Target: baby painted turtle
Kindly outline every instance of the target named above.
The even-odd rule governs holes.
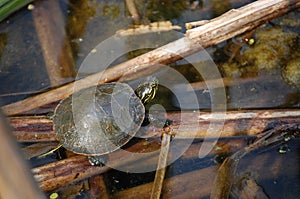
[[[62,100],[55,110],[53,122],[55,133],[57,138],[63,147],[78,154],[88,155],[91,165],[100,165],[105,161],[102,155],[115,151],[127,143],[136,133],[140,129],[145,117],[145,109],[144,105],[149,101],[154,98],[158,87],[158,82],[156,78],[151,77],[144,83],[140,84],[135,91],[126,83],[114,82],[100,85],[81,90]]]

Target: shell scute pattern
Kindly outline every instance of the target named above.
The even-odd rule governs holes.
[[[55,133],[57,138],[64,147],[76,153],[88,155],[102,155],[116,150],[127,143],[135,134],[142,124],[145,114],[145,108],[141,101],[135,94],[132,88],[128,84],[114,82],[100,85],[82,90],[70,96],[61,102],[55,111],[54,122]]]

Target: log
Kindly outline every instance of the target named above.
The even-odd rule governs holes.
[[[300,110],[296,109],[281,109],[277,110],[251,110],[229,111],[225,113],[192,112],[167,112],[167,118],[173,121],[171,126],[176,133],[176,138],[191,138],[218,137],[220,132],[220,137],[225,137],[243,135],[254,136],[262,132],[265,128],[287,123],[300,123]],[[13,133],[19,142],[37,142],[56,141],[56,139],[52,128],[52,120],[44,116],[22,116],[18,117],[10,117],[9,120],[13,130]],[[142,136],[149,137],[160,137],[162,132],[161,129],[153,128],[152,127]],[[223,125],[218,132],[211,132],[211,134],[207,135],[207,131],[210,125],[215,125],[218,127],[217,125]]]
[[[158,64],[168,64],[183,58],[207,47],[211,46],[242,33],[257,27],[296,8],[300,7],[300,1],[278,0],[273,1],[265,0],[260,0],[247,5],[239,9],[232,10],[204,25],[194,29],[188,30],[185,37],[175,41],[123,63],[117,65],[104,71],[96,73],[85,78],[77,81],[76,86],[77,89],[83,89],[94,85],[117,80],[124,75],[134,72],[137,74]],[[21,101],[3,106],[2,108],[5,114],[9,116],[20,114],[38,107],[64,98],[70,95],[74,89],[74,82],[36,96],[31,97]]]

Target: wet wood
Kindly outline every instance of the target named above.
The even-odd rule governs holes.
[[[53,123],[51,119],[48,118],[50,117],[44,116],[23,116],[19,117],[13,117],[9,118],[10,124],[12,127],[13,134],[15,135],[16,139],[20,142],[42,142],[57,141],[54,135],[53,130]]]
[[[66,35],[65,26],[65,21],[60,8],[58,0],[46,0],[44,1],[36,1],[34,5],[35,6],[32,12],[36,31],[40,42],[45,63],[50,81],[52,87],[58,86],[66,82],[66,78],[70,78],[71,81],[76,75],[74,66],[75,66],[73,57],[70,45]]]
[[[134,0],[125,0],[127,7],[128,10],[131,15],[132,18],[135,23],[138,24],[140,21],[140,17],[136,7],[135,4]]]
[[[42,166],[32,169],[34,177],[39,184],[42,190],[46,191],[50,191],[54,190],[71,182],[77,182],[86,178],[100,174],[104,173],[110,169],[109,167],[105,166],[99,167],[95,166],[91,166],[86,156],[78,155],[72,157]],[[109,154],[109,159],[107,163],[110,166],[114,168],[117,167],[126,166],[130,169],[134,169],[137,165],[142,168],[157,163],[157,157],[152,154],[147,154],[141,159],[137,159],[133,152],[130,157],[124,155],[123,150],[119,150]],[[144,140],[126,149],[126,150],[130,151],[141,152],[147,152],[144,150],[156,150],[160,147],[156,144],[156,141],[148,141]]]
[[[70,182],[76,182],[97,174],[106,172],[110,168],[106,167],[99,167],[91,166],[88,161],[86,156],[75,156],[73,157],[56,162],[32,169],[32,174],[33,172],[34,177],[39,184],[41,189],[45,191],[51,191],[65,185]]]
[[[213,179],[216,175],[218,168],[217,166],[212,166],[178,175],[170,177],[164,181],[164,187],[161,199],[162,198],[189,198],[193,199],[204,198],[209,198],[213,187],[214,179]],[[296,167],[289,166],[286,164],[286,160],[284,156],[279,157],[278,159],[274,160],[274,154],[264,153],[251,158],[251,163],[249,160],[241,161],[240,168],[242,168],[241,173],[249,174],[250,171],[253,176],[260,174],[258,180],[266,181],[267,180],[271,180],[280,176],[293,175],[298,172],[298,168]],[[153,185],[153,182],[141,185],[135,187],[120,191],[114,194],[113,197],[114,198],[130,199],[149,198],[151,193],[151,189]],[[194,154],[193,158],[197,158],[198,150],[190,152]],[[295,165],[298,160],[295,159]],[[239,178],[235,177],[236,181]]]
[[[158,32],[161,32],[173,30],[180,30],[181,28],[181,27],[176,25],[172,25],[171,21],[161,21],[157,22],[154,22],[149,24],[143,25],[135,25],[132,27],[128,29],[122,29],[117,31],[116,34],[122,36],[131,36],[143,34]]]
[[[11,135],[7,124],[2,114],[0,116],[0,155],[1,159],[0,164],[0,198],[5,198],[16,199],[23,198],[42,199],[46,197],[43,194],[39,189],[37,185],[34,181],[30,172],[29,166],[23,157],[19,147],[15,139]]]
[[[163,187],[163,183],[164,181],[167,164],[167,159],[170,146],[171,136],[172,136],[171,133],[164,133],[162,136],[162,140],[160,153],[157,165],[156,173],[151,193],[151,199],[159,199],[161,195]]]
[[[224,40],[224,38],[230,38],[255,28],[263,24],[264,23],[284,14],[289,11],[299,7],[300,5],[300,1],[298,0],[293,1],[287,0],[276,0],[272,1],[266,0],[260,0],[249,4],[238,9],[233,9],[219,17],[205,22],[202,26],[189,30],[188,29],[186,33],[187,37],[195,42],[202,44],[206,42],[210,42],[212,46],[213,45],[217,44]]]
[[[284,109],[274,110],[252,110],[230,111],[223,113],[193,112],[167,112],[167,118],[173,121],[171,126],[176,134],[176,138],[193,138],[216,137],[223,137],[243,135],[254,136],[262,132],[265,128],[287,123],[300,123],[300,110],[296,109]],[[10,117],[9,120],[13,130],[13,133],[19,142],[37,142],[56,141],[56,139],[52,128],[52,120],[44,116],[23,116],[19,117]],[[161,129],[153,128],[152,127],[142,136],[149,137],[160,137],[162,132]],[[210,134],[207,134],[207,130],[213,127],[218,127],[220,131],[210,131]]]
[[[41,188],[45,191],[52,191],[64,186],[69,183],[81,181],[82,179],[101,174],[111,169],[107,167],[102,167],[90,166],[86,156],[77,155],[66,159],[52,163],[32,169],[35,178],[39,184]],[[151,166],[151,165],[155,168],[158,158],[151,155],[146,155],[142,160],[138,161],[133,157],[129,158],[127,157],[123,157],[123,155],[119,150],[110,154],[108,158],[114,160],[114,166],[118,166],[125,165],[131,170],[138,169]],[[145,153],[157,150],[159,150],[161,141],[159,139],[155,140],[143,140],[125,149],[131,152],[138,152]],[[189,159],[198,158],[199,144],[192,144],[182,156],[181,159]],[[228,152],[233,152],[237,150],[246,143],[239,145],[234,141],[232,142],[226,142],[225,146],[231,150]],[[101,188],[101,192],[103,191],[105,197],[106,193],[105,186],[100,180]],[[213,150],[209,155],[214,155],[219,152],[225,152],[218,150]],[[151,191],[151,186],[149,189],[149,198]],[[218,147],[222,146],[221,142]],[[245,142],[244,140],[241,142]],[[166,188],[163,190],[167,190]]]
[[[105,167],[100,167],[90,166],[86,156],[76,155],[78,156],[73,157],[33,169],[33,174],[43,190],[48,191],[52,191],[71,182],[77,182],[83,179],[100,174],[101,174],[111,168]],[[187,173],[164,180],[163,198],[172,197],[178,198],[186,196],[191,196],[191,198],[197,198],[207,196],[209,196],[213,183],[213,179],[217,171],[216,166],[207,168]],[[138,169],[148,167],[152,165],[154,169],[158,159],[154,156],[146,154],[144,158],[138,161],[133,157],[123,157],[123,154],[119,150],[110,154],[109,155],[109,161],[112,161],[111,165],[118,166],[127,165],[129,169]],[[150,198],[153,183],[148,184],[139,186],[122,191],[119,192],[114,195],[118,198]],[[220,147],[229,149],[228,154],[236,151],[245,146],[247,140],[241,140],[239,144],[236,139],[234,140],[226,141],[224,146],[220,140],[215,148],[209,154],[210,157],[220,153],[223,154],[225,150],[220,150]],[[248,170],[266,169],[261,173],[267,173],[262,178],[269,178],[275,175],[279,175],[282,170],[280,165],[284,163],[277,162],[276,165],[272,167],[270,173],[270,168],[263,167],[267,160],[260,157],[252,162],[257,162],[257,164],[250,165],[252,169]],[[158,140],[143,140],[125,149],[132,152],[140,152],[145,153],[148,151],[158,150],[160,141]],[[191,145],[187,151],[181,156],[182,160],[198,159],[199,148],[202,144],[196,143]],[[212,161],[210,158],[208,161]]]
[[[176,177],[169,178],[164,181],[164,187],[161,199],[162,198],[200,198],[209,196],[213,179],[215,175],[217,167],[213,167],[203,168],[205,169],[198,170],[175,176]],[[148,183],[143,185],[138,186],[118,192],[113,195],[114,198],[131,199],[138,199],[149,198],[151,193],[151,189],[154,183]]]
[[[211,46],[257,27],[296,8],[300,7],[300,1],[278,0],[274,1],[264,0],[259,0],[241,8],[232,10],[204,25],[194,29],[188,30],[185,37],[175,41],[125,62],[103,71],[89,76],[76,82],[76,89],[78,90],[106,82],[115,81],[125,75],[132,74],[136,75],[149,68],[153,71],[162,67],[153,67],[158,64],[169,64],[183,58],[207,47]],[[39,107],[46,104],[51,103],[69,96],[74,90],[74,83],[70,83],[59,88],[26,99],[18,102],[3,106],[2,108],[6,114],[10,116],[22,113]]]

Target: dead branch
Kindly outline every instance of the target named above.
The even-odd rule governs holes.
[[[135,5],[135,2],[132,0],[125,0],[127,7],[128,10],[132,17],[134,22],[137,23],[141,22],[140,21],[140,17],[139,14]]]
[[[108,167],[99,167],[91,166],[86,157],[84,156],[76,156],[71,158],[70,158],[56,162],[32,169],[32,174],[33,172],[34,177],[39,184],[41,189],[45,191],[49,191],[54,190],[70,182],[75,182],[89,177],[97,174],[106,172],[108,169]]]
[[[172,25],[171,21],[162,21],[158,22],[154,22],[149,24],[143,25],[136,25],[128,29],[122,29],[117,31],[116,34],[121,36],[125,36],[132,35],[130,36],[136,35],[150,33],[167,31],[174,30],[180,30],[181,28],[180,26]]]
[[[75,182],[96,175],[101,174],[109,169],[108,167],[100,167],[90,166],[86,156],[76,155],[78,156],[73,157],[33,169],[32,171],[36,180],[44,191],[51,191],[56,189],[71,182]],[[217,167],[212,167],[178,176],[171,179],[167,179],[164,183],[163,196],[183,196],[186,194],[205,196],[209,195],[212,187],[214,177],[217,171]],[[147,152],[159,150],[160,148],[160,139],[149,139],[147,140],[143,140],[125,149],[128,151],[136,153],[145,153],[142,159],[137,159],[133,156],[128,158],[123,156],[123,153],[119,150],[109,154],[109,163],[114,167],[121,166],[125,166],[131,170],[152,166],[155,169],[158,157],[146,154]],[[232,153],[246,146],[246,140],[236,140],[226,141],[225,144],[221,141],[219,141],[215,149],[210,152],[208,156],[213,156],[219,153]],[[121,197],[121,196],[130,198],[139,196],[141,198],[149,198],[151,193],[152,183],[140,186],[116,193],[116,196]],[[198,158],[199,148],[202,146],[197,143],[190,146],[181,157],[183,159],[193,159]],[[275,175],[282,170],[279,163],[278,167],[271,172],[265,172],[269,174],[263,177],[267,178],[272,175]],[[260,160],[252,162],[259,162],[253,165],[256,169],[261,168],[270,169],[263,167],[265,161]],[[220,148],[224,148],[225,149],[220,151]],[[172,156],[172,152],[168,155]]]
[[[42,190],[47,191],[51,191],[56,189],[70,182],[76,182],[89,177],[93,176],[97,174],[101,174],[109,170],[110,168],[106,166],[100,167],[95,166],[91,166],[86,156],[76,155],[76,156],[52,163],[39,167],[32,169],[34,177],[39,184]],[[146,154],[143,159],[138,159],[134,156],[130,157],[125,157],[121,150],[119,150],[109,154],[109,159],[108,164],[113,167],[122,166],[133,167],[133,168],[137,165],[142,167],[151,165],[157,163],[157,158],[151,154],[149,155]],[[160,147],[156,140],[148,141],[144,140],[132,146],[125,150],[139,152],[146,152],[145,149],[150,150],[156,150]],[[138,161],[138,165],[134,163]]]
[[[281,123],[299,123],[300,119],[300,111],[296,109],[288,109],[276,110],[254,110],[232,111],[228,111],[225,113],[190,112],[167,112],[167,118],[173,121],[171,126],[176,132],[176,138],[203,138],[207,136],[212,137],[221,136],[219,137],[224,137],[240,135],[248,135],[253,136],[259,134],[267,127],[273,124],[274,126]],[[22,116],[20,117],[10,117],[9,120],[13,129],[13,133],[19,142],[56,141],[56,139],[52,127],[52,120],[47,118],[46,116]],[[152,128],[142,136],[151,137],[160,137],[162,133],[160,129]],[[222,126],[218,132],[211,132],[211,134],[207,135],[207,130],[209,129],[210,125],[218,127]]]
[[[20,142],[35,142],[39,141],[40,142],[57,141],[54,135],[53,130],[53,123],[51,119],[50,119],[46,116],[23,116],[21,117],[13,117],[9,118],[10,124],[12,127],[13,133],[16,137],[16,139]]]
[[[66,82],[66,77],[75,77],[74,59],[73,58],[71,48],[68,40],[66,36],[64,20],[58,1],[53,1],[37,1],[33,10],[33,18],[38,37],[41,44],[43,55],[50,80],[52,87],[58,86]]]
[[[157,166],[155,178],[154,180],[150,198],[153,199],[159,199],[161,195],[163,187],[164,177],[165,179],[165,174],[167,167],[167,159],[170,146],[171,138],[171,134],[169,133],[164,133],[162,136],[162,140],[160,153]]]
[[[300,1],[278,0],[274,1],[264,0],[260,0],[247,5],[239,9],[235,9],[228,12],[206,24],[197,28],[193,29],[187,31],[187,37],[177,40],[166,45],[149,52],[104,71],[91,75],[81,80],[77,81],[76,88],[81,89],[106,82],[117,80],[124,75],[132,73],[132,71],[138,73],[152,67],[157,64],[169,64],[185,57],[205,48],[216,44],[259,26],[296,8],[300,7]],[[9,116],[19,114],[64,98],[70,95],[73,91],[74,87],[74,83],[70,83],[61,87],[36,96],[31,97],[21,101],[7,105],[2,107],[3,111]]]
[[[278,17],[287,12],[300,6],[300,1],[298,0],[293,1],[285,0],[276,0],[272,1],[266,0],[260,0],[253,3],[247,5],[238,9],[233,9],[224,14],[217,18],[213,19],[201,26],[187,31],[186,35],[190,39],[201,44],[208,42],[212,45],[218,44],[226,39],[231,38],[235,36],[250,30],[261,25],[266,22]]]

